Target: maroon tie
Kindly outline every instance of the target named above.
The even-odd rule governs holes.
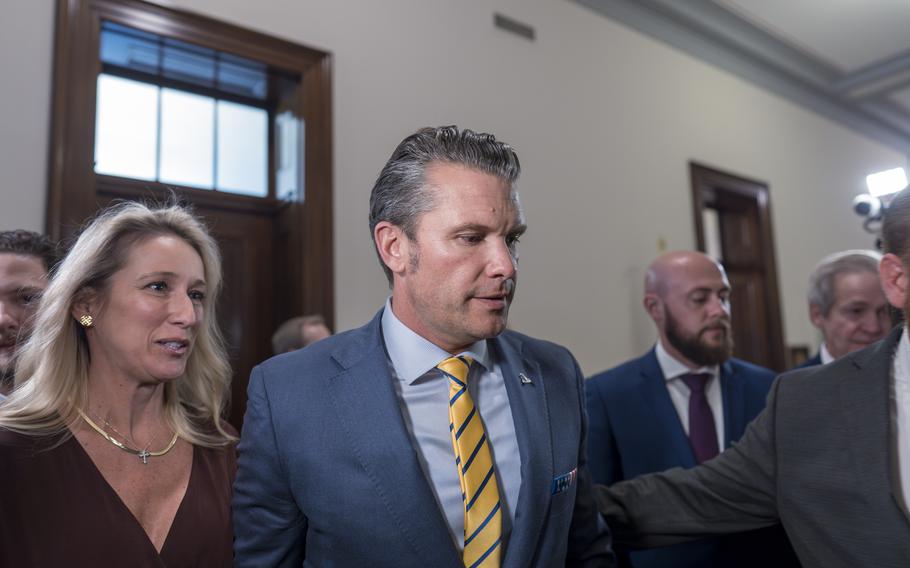
[[[688,408],[689,414],[689,437],[697,462],[701,463],[714,457],[719,453],[715,423],[713,414],[707,400],[705,390],[707,382],[712,376],[706,373],[690,373],[680,377],[690,390],[689,404]]]

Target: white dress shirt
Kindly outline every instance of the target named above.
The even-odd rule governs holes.
[[[900,476],[901,492],[904,498],[905,505],[910,505],[907,501],[910,500],[910,340],[907,327],[905,326],[894,357],[893,370],[895,407],[896,415],[897,445],[898,461]]]
[[[825,342],[822,342],[819,349],[820,359],[822,365],[828,364],[836,359],[831,355],[826,346]]]
[[[723,451],[725,447],[724,440],[724,420],[722,391],[719,376],[720,369],[718,365],[702,367],[696,370],[692,370],[669,354],[659,339],[655,349],[657,359],[664,377],[672,402],[687,436],[689,435],[689,400],[691,391],[680,377],[689,373],[705,373],[711,376],[706,383],[705,394],[714,419],[719,451]]]
[[[387,301],[382,317],[381,326],[391,373],[406,425],[418,451],[418,457],[448,524],[456,546],[462,550],[464,539],[464,506],[449,425],[448,403],[449,399],[449,382],[435,366],[452,355],[410,329],[395,316],[391,307],[391,301]],[[499,483],[502,518],[503,551],[505,551],[515,514],[521,481],[521,463],[514,423],[501,370],[486,341],[479,341],[463,352],[475,360],[468,379],[468,390],[484,424]]]

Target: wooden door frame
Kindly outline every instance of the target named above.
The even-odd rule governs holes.
[[[689,163],[693,209],[693,216],[697,249],[703,252],[707,251],[702,212],[709,204],[705,197],[705,193],[728,193],[749,199],[756,203],[758,212],[759,234],[762,241],[761,260],[766,276],[766,298],[765,309],[770,335],[768,341],[771,348],[772,368],[777,371],[785,370],[787,363],[780,300],[775,250],[772,226],[769,189],[766,183],[722,171],[694,161]]]
[[[232,208],[275,217],[288,244],[281,273],[294,277],[293,293],[275,295],[282,300],[281,311],[289,317],[305,313],[321,313],[334,328],[334,270],[333,265],[331,56],[327,53],[203,16],[137,0],[57,0],[48,189],[45,231],[58,240],[73,235],[98,209],[99,203],[114,197],[164,201],[170,193],[213,207]],[[104,19],[257,60],[300,77],[298,111],[305,124],[303,166],[303,201],[295,202],[249,197],[99,175],[93,172],[96,80],[101,68],[99,53],[100,24]]]

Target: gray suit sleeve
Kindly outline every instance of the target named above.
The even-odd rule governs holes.
[[[305,543],[307,528],[307,519],[299,509],[289,488],[287,469],[279,454],[272,420],[271,407],[264,383],[261,366],[252,371],[248,389],[248,398],[241,438],[238,448],[238,470],[234,486],[233,519],[235,534],[235,567],[300,566],[305,558]]]
[[[592,494],[591,476],[587,464],[587,418],[584,388],[584,378],[573,357],[575,368],[579,401],[579,410],[582,422],[577,471],[578,471],[576,501],[569,533],[566,566],[579,567],[606,567],[615,566],[616,559],[611,547],[611,534],[603,519],[598,514]]]
[[[692,469],[675,468],[662,473],[650,474],[609,486],[594,486],[599,511],[605,516],[617,543],[635,548],[647,548],[674,544],[704,536],[738,532],[769,526],[779,522],[776,498],[775,403],[780,387],[779,378],[772,387],[765,410],[749,425],[741,441],[712,460]]]

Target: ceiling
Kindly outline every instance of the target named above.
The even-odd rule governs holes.
[[[900,150],[910,155],[910,0],[574,0],[608,17],[672,45]]]

